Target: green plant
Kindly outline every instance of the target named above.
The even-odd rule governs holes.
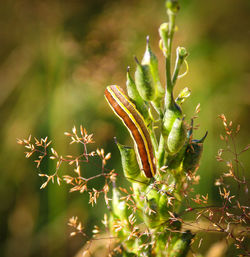
[[[114,235],[123,242],[123,250],[138,256],[184,256],[188,251],[191,241],[194,236],[189,230],[182,230],[182,223],[178,215],[183,198],[188,196],[192,184],[198,182],[198,178],[195,174],[198,168],[203,148],[203,142],[207,134],[200,140],[193,140],[193,118],[189,126],[184,120],[185,117],[179,105],[191,94],[186,87],[174,101],[173,90],[176,83],[182,75],[179,74],[183,64],[187,65],[186,58],[188,54],[184,47],[177,47],[176,52],[176,61],[172,74],[171,69],[172,43],[175,30],[175,19],[179,9],[179,3],[175,1],[166,1],[166,5],[169,22],[161,25],[159,29],[160,38],[160,46],[166,62],[166,85],[163,90],[160,80],[157,59],[150,47],[148,37],[145,55],[140,63],[136,57],[135,82],[127,71],[127,90],[132,103],[117,86],[108,87],[105,93],[106,98],[114,111],[123,121],[130,132],[135,144],[135,149],[117,144],[121,154],[123,168],[125,176],[131,184],[130,194],[126,189],[121,190],[128,196],[121,197],[119,190],[114,186],[113,191],[113,205],[110,221],[110,228]],[[150,163],[151,172],[146,170],[143,160]],[[135,111],[141,112],[142,118]],[[134,103],[135,109],[131,108]],[[201,201],[206,201],[206,197]],[[152,149],[153,154],[149,153]],[[144,146],[146,150],[142,151]]]
[[[221,205],[215,206],[209,205],[208,195],[192,197],[193,185],[199,183],[199,177],[196,173],[202,153],[204,141],[207,135],[198,140],[193,138],[194,120],[199,112],[199,104],[189,125],[185,120],[185,116],[180,106],[190,95],[190,91],[185,87],[175,100],[173,96],[174,87],[178,80],[188,72],[180,75],[183,64],[188,69],[186,58],[188,54],[184,47],[177,47],[176,52],[175,68],[171,67],[173,37],[176,30],[175,21],[179,8],[179,1],[167,0],[166,4],[168,19],[168,23],[164,23],[159,27],[160,45],[166,64],[166,86],[162,87],[159,76],[157,59],[150,47],[148,37],[145,54],[141,62],[136,58],[135,82],[128,68],[127,77],[127,92],[129,97],[118,87],[108,87],[105,94],[108,101],[115,112],[123,121],[129,130],[135,144],[135,149],[124,146],[116,142],[121,154],[121,159],[124,175],[130,184],[129,189],[116,186],[117,174],[112,170],[106,169],[106,163],[111,157],[110,153],[106,154],[101,150],[88,151],[87,146],[93,142],[92,135],[88,135],[87,131],[81,127],[79,136],[75,127],[71,133],[66,133],[71,139],[71,143],[79,143],[83,145],[84,152],[77,156],[68,155],[64,157],[60,155],[52,148],[48,151],[50,144],[46,138],[32,142],[31,138],[17,141],[28,149],[26,158],[38,152],[38,157],[35,161],[39,167],[43,159],[49,157],[57,161],[55,173],[51,175],[42,172],[39,176],[46,177],[46,181],[42,184],[41,188],[45,188],[49,181],[56,181],[60,185],[62,178],[57,172],[64,162],[74,166],[75,177],[67,174],[63,176],[64,181],[72,186],[70,191],[88,192],[90,204],[95,204],[99,196],[103,193],[106,204],[110,207],[109,218],[105,214],[103,222],[105,229],[108,233],[108,238],[114,238],[116,246],[110,251],[110,255],[120,252],[124,256],[186,256],[197,232],[197,227],[193,221],[186,221],[184,216],[188,213],[195,213],[195,220],[206,220],[214,228],[207,228],[199,224],[198,231],[219,232],[232,239],[242,252],[249,253],[243,242],[248,231],[241,225],[249,222],[248,208],[240,203],[230,192],[224,180],[225,177],[232,177],[241,187],[246,186],[246,182],[239,172],[239,166],[238,155],[246,151],[248,147],[238,153],[234,148],[233,154],[236,158],[236,173],[234,167],[233,162],[225,161],[229,171],[216,181],[216,185],[220,187]],[[87,178],[82,175],[81,168],[83,163],[88,163],[90,158],[99,156],[102,162],[100,174]],[[233,140],[239,129],[233,130],[231,122],[227,122],[225,116],[221,115],[225,129],[226,135],[220,138],[229,144],[229,139]],[[82,225],[75,216],[68,223],[75,229],[70,235],[80,233],[85,236]],[[100,177],[104,177],[104,183],[100,190],[89,186],[90,181]],[[99,234],[101,230],[96,226],[93,231],[94,235]],[[223,161],[222,155],[224,151],[220,150],[217,159]],[[233,223],[242,226],[236,233]],[[111,199],[108,194],[111,184],[113,186]]]

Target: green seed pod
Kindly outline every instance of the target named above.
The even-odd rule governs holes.
[[[163,45],[163,53],[166,53],[167,49],[167,44],[168,46],[167,40],[168,42],[169,25],[168,23],[164,23],[160,25],[159,30],[159,34],[161,38]]]
[[[153,53],[149,44],[149,35],[147,38],[146,50],[144,54],[144,56],[142,60],[142,65],[148,65],[150,70],[150,71],[153,81],[156,91],[156,98],[158,102],[163,98],[164,94],[164,90],[162,87],[160,80],[159,72],[158,67],[158,62],[157,58],[154,53]]]
[[[166,243],[168,240],[170,233],[170,232],[166,230],[164,231],[160,231],[160,233],[156,235],[156,240],[154,250],[156,253],[160,253],[159,256],[167,256],[166,253]],[[163,230],[162,228],[159,230]]]
[[[145,183],[139,183],[136,182],[132,183],[132,185],[134,194],[134,198],[136,203],[137,208],[142,209],[143,209],[143,208],[145,204],[146,196],[145,198],[145,193],[147,186],[147,184]]]
[[[147,240],[148,242],[148,237],[145,235],[143,235],[138,238],[134,238],[134,236],[132,239],[128,240],[125,241],[124,244],[126,247],[127,252],[130,252],[126,254],[128,255],[122,255],[125,256],[129,256],[133,257],[140,256],[150,256],[151,250],[153,248],[149,247],[145,248],[141,247]],[[122,251],[123,253],[125,252],[123,251]]]
[[[203,150],[203,143],[207,135],[207,131],[205,135],[201,140],[192,140],[192,142],[187,146],[184,157],[182,165],[183,170],[186,172],[192,172],[196,170],[199,165],[199,164]]]
[[[150,123],[150,119],[149,115],[148,108],[144,101],[140,95],[136,87],[136,85],[131,76],[129,72],[129,68],[128,66],[127,73],[127,79],[126,83],[128,95],[132,101],[133,101],[136,106],[137,110],[141,113],[144,118],[146,123],[148,124]]]
[[[186,133],[186,128],[183,119],[181,119],[177,118],[174,122],[171,130],[168,137],[167,142],[167,147],[171,155],[175,154],[181,149],[185,142],[187,134]]]
[[[146,196],[147,200],[150,201],[151,201],[153,198],[154,202],[158,203],[158,202],[160,195],[157,189],[156,189],[154,184],[152,184],[148,186],[146,190],[147,191]]]
[[[187,139],[180,151],[173,155],[168,155],[167,158],[166,163],[168,167],[168,169],[173,170],[179,168],[181,164],[185,154],[188,143]]]
[[[185,257],[187,254],[190,246],[191,240],[194,236],[190,231],[186,231],[186,233],[183,233],[179,239],[174,243],[173,247],[171,247],[170,252],[168,256],[171,257]]]
[[[155,189],[154,185],[149,185],[146,189],[146,200],[144,206],[143,215],[144,213],[144,220],[146,224],[149,228],[153,228],[159,225],[160,220],[159,217],[158,208],[158,204],[160,196],[157,189]]]
[[[168,196],[167,191],[168,189],[166,185],[163,185],[161,189],[162,192],[159,198],[159,204],[158,202],[159,210],[159,211],[161,218],[165,220],[169,218],[169,213],[170,212],[167,212],[171,210],[171,206],[168,204],[169,194]]]
[[[116,141],[116,143],[120,152],[121,156],[122,166],[125,178],[132,183],[138,181],[144,183],[149,181],[149,179],[143,175],[139,167],[137,160],[135,151],[133,148],[125,146],[120,144]]]
[[[143,213],[143,219],[147,227],[152,229],[155,228],[160,225],[160,218],[158,214],[154,209],[156,209],[157,203],[156,204],[155,199],[150,199],[152,200],[148,201],[146,206],[144,206]],[[150,211],[150,215],[149,213]]]
[[[176,119],[181,117],[181,112],[176,109],[167,109],[164,115],[163,122],[163,133],[164,137],[168,137],[169,134]]]
[[[112,209],[114,214],[121,220],[127,220],[129,215],[128,207],[125,200],[120,200],[121,195],[120,194],[120,193],[116,187],[116,186],[113,187],[112,202]]]
[[[172,224],[168,224],[168,227],[162,226],[161,227],[159,230],[160,233],[157,236],[156,244],[155,249],[156,252],[160,252],[162,254],[159,256],[169,256],[169,255],[171,252],[171,246],[180,238],[182,234],[178,232],[171,232],[170,234],[170,230],[175,231],[179,231],[181,227],[181,222],[179,221],[174,221],[170,223]],[[166,249],[166,245],[167,241],[169,241],[168,246]],[[161,221],[161,223],[162,225],[164,221]]]
[[[179,152],[174,155],[168,155],[167,158],[166,162],[169,169],[175,170],[180,167],[184,158],[187,147],[190,141],[190,139],[193,133],[193,119],[191,119],[191,122],[190,127],[187,133],[187,138],[183,146]]]
[[[171,235],[169,247],[167,249],[166,256],[170,256],[169,255],[172,251],[173,246],[174,246],[176,241],[178,240],[182,237],[182,233],[178,232],[172,232]],[[169,228],[174,231],[180,231],[181,229],[182,223],[178,220],[176,220],[171,223]],[[174,212],[175,217],[177,217],[177,216]]]
[[[166,194],[162,194],[159,200],[159,212],[162,218],[167,219],[169,216],[168,211],[169,209],[167,205],[168,197]]]
[[[155,90],[153,79],[151,75],[150,69],[148,65],[144,65],[140,64],[137,58],[135,58],[137,65],[137,66],[135,74],[135,81],[137,89],[139,93],[143,100],[147,101],[151,101],[155,99],[156,95],[156,88]]]

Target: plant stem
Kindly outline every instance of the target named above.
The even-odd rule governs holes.
[[[175,24],[175,18],[176,16],[172,11],[168,10],[167,12],[169,20],[169,27],[167,45],[166,64],[166,83],[165,102],[165,110],[173,105],[173,92],[172,94],[173,86],[171,76],[171,60],[172,44],[174,32]]]
[[[170,65],[171,54],[168,53],[166,59],[166,84],[165,101],[165,110],[171,106],[172,102],[172,97],[173,99],[172,93],[172,89],[171,72],[171,63]]]
[[[177,57],[174,70],[173,74],[172,83],[173,88],[176,83],[178,77],[179,71],[181,66],[179,56],[177,56]]]
[[[165,59],[166,67],[166,86],[164,104],[164,112],[168,109],[170,109],[174,108],[173,90],[173,86],[171,72],[171,59],[172,45],[174,33],[175,25],[175,18],[176,16],[172,11],[168,10],[167,12],[169,21],[168,34],[166,50],[166,61]],[[165,163],[165,149],[164,144],[165,146],[165,141],[163,135],[161,135],[159,143],[158,154],[158,168],[162,167]]]

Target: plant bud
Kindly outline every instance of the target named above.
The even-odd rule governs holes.
[[[144,176],[141,171],[138,164],[135,151],[133,148],[124,146],[124,145],[119,144],[116,140],[116,143],[120,152],[121,156],[122,166],[124,174],[125,177],[132,183],[137,181],[142,182],[146,182],[150,180]]]
[[[179,75],[179,72],[184,61],[188,54],[185,48],[183,47],[177,47],[176,52],[176,59],[174,71],[172,81],[173,87],[176,83],[177,79],[186,75],[188,71],[188,66],[186,61],[186,69],[187,69],[185,73],[181,75]]]
[[[171,155],[176,154],[182,147],[183,146],[186,139],[186,128],[183,119],[181,119],[177,118],[174,122],[171,130],[168,137],[167,142],[167,146],[169,151]]]
[[[140,64],[137,58],[135,58],[137,65],[136,71],[135,74],[135,81],[137,89],[139,93],[143,100],[147,101],[151,101],[155,99],[156,95],[156,90],[154,86],[153,79],[151,75],[150,69],[148,65],[144,65]]]
[[[127,79],[126,83],[128,95],[133,102],[135,103],[137,110],[141,113],[144,118],[146,123],[148,124],[150,122],[149,111],[148,113],[148,108],[143,100],[140,95],[136,87],[136,85],[131,76],[129,72],[129,68],[128,66],[127,75]]]
[[[166,8],[171,11],[171,12],[176,13],[179,11],[180,7],[178,0],[167,0],[166,3]]]
[[[184,89],[182,89],[175,101],[176,101],[177,104],[180,105],[189,97],[191,93],[190,88],[189,90],[186,86]]]
[[[192,140],[192,141],[187,147],[184,157],[182,165],[183,170],[186,172],[192,172],[196,170],[199,165],[199,164],[203,150],[203,143],[207,135],[207,131],[205,135],[201,140]]]
[[[139,94],[138,89],[137,91],[136,85],[130,74],[129,69],[130,71],[130,67],[128,67],[127,70],[127,82],[126,80],[127,91],[129,98],[135,102],[135,103],[139,102],[143,102],[143,100]]]
[[[149,43],[149,36],[147,36],[146,40],[147,40],[145,53],[144,54],[141,64],[144,65],[149,65],[152,73],[152,76],[157,78],[159,77],[158,70],[158,62],[157,58],[152,51],[150,46]]]
[[[157,58],[152,51],[149,44],[149,37],[147,37],[147,41],[146,50],[144,56],[142,60],[142,65],[148,65],[150,70],[156,92],[155,94],[155,98],[154,102],[157,108],[158,106],[158,109],[161,105],[161,101],[164,95],[164,90],[161,84],[160,79],[158,67],[158,62]]]
[[[188,55],[188,54],[187,50],[183,47],[177,47],[176,51],[177,53],[177,54],[181,60],[184,60]]]
[[[155,85],[156,91],[156,96],[159,97],[163,97],[164,95],[164,90],[162,87],[160,80],[159,72],[158,67],[158,62],[157,58],[153,52],[152,51],[149,44],[149,37],[147,37],[147,41],[146,50],[144,56],[142,60],[142,65],[148,65],[150,69],[153,80]]]
[[[166,53],[167,49],[168,34],[169,32],[169,25],[168,23],[164,23],[160,25],[159,30],[159,34],[161,38],[163,45],[163,53]]]

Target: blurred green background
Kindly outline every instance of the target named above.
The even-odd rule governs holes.
[[[69,238],[68,218],[76,214],[89,232],[95,222],[99,224],[103,214],[104,205],[100,201],[94,209],[88,203],[88,197],[79,193],[68,193],[69,187],[65,185],[59,186],[50,184],[43,190],[38,189],[42,183],[33,162],[24,158],[24,148],[16,144],[16,138],[26,138],[31,134],[39,138],[47,136],[53,140],[53,147],[61,154],[70,153],[69,140],[62,134],[81,124],[94,135],[96,146],[104,148],[106,152],[112,152],[112,158],[108,166],[121,174],[119,154],[113,141],[115,135],[121,143],[131,144],[127,131],[113,114],[103,97],[104,88],[110,84],[117,84],[124,87],[126,68],[129,64],[134,69],[134,55],[141,59],[145,48],[145,37],[149,34],[152,47],[159,59],[163,82],[164,61],[158,47],[158,27],[166,18],[163,0],[110,0],[74,1],[5,0],[0,2],[0,125],[0,256],[7,257],[46,256],[73,256],[85,243],[81,237]],[[197,192],[209,194],[210,202],[218,200],[217,189],[213,187],[214,181],[225,168],[216,162],[215,156],[221,145],[219,138],[222,128],[218,115],[224,112],[228,119],[241,124],[241,131],[237,143],[240,148],[249,142],[250,82],[250,56],[249,52],[250,36],[250,0],[201,1],[197,0],[190,1],[181,1],[181,10],[177,18],[178,31],[175,38],[175,45],[185,46],[190,54],[188,58],[190,73],[177,84],[176,92],[187,85],[192,90],[192,94],[183,107],[188,119],[192,115],[197,104],[201,102],[200,129],[195,134],[198,139],[208,130],[210,135],[206,141],[202,162],[199,172],[201,176],[200,186],[196,188]],[[245,153],[241,158],[246,171],[250,170],[249,154]],[[87,175],[97,172],[96,167],[89,165],[84,169]],[[53,173],[53,165],[44,163],[43,172]]]

